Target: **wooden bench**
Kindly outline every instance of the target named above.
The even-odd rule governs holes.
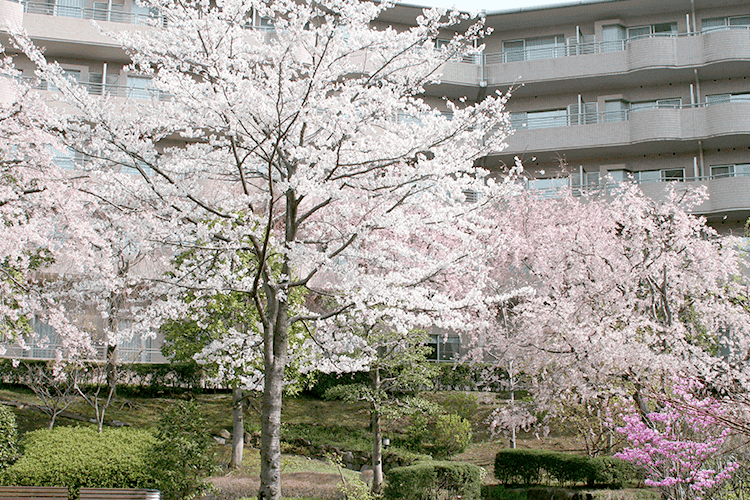
[[[44,487],[22,486],[0,486],[0,500],[33,499],[58,500],[68,500],[68,489],[65,487]]]
[[[135,489],[121,489],[99,488],[80,488],[79,500],[160,500],[161,496],[159,490]]]

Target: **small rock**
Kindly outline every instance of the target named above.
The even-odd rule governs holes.
[[[342,461],[346,463],[351,463],[354,461],[354,457],[352,452],[348,452],[348,451],[344,453],[343,452]]]
[[[228,440],[232,438],[232,434],[226,429],[221,429],[218,434],[218,436],[226,440]]]
[[[224,438],[217,436],[213,436],[213,437],[217,443],[221,445],[225,445],[226,444],[226,440]]]

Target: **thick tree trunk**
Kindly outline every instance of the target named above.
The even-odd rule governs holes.
[[[244,445],[244,413],[243,392],[241,388],[233,388],[232,413],[233,420],[232,441],[232,454],[230,462],[230,467],[235,468],[239,468],[242,464]]]
[[[280,439],[282,399],[282,394],[284,383],[284,373],[287,360],[288,327],[288,307],[286,302],[279,302],[276,320],[272,325],[273,331],[271,335],[265,334],[264,345],[265,356],[264,361],[264,386],[261,411],[261,463],[260,486],[258,494],[258,500],[281,500],[281,462]]]
[[[381,417],[376,404],[373,403],[371,410],[371,422],[373,437],[372,459],[373,477],[371,491],[375,494],[381,494],[383,485],[383,475],[382,438]],[[380,376],[378,368],[374,368],[370,371],[371,383],[374,395],[378,393],[380,389]]]

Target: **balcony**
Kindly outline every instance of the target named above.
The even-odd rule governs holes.
[[[516,132],[507,139],[508,147],[502,154],[517,154],[525,152],[560,151],[578,149],[627,146],[664,141],[680,141],[703,140],[731,136],[750,135],[750,101],[738,101],[695,105],[671,106],[604,112],[571,113],[565,110],[554,112],[530,113],[525,117],[512,116],[511,122]]]
[[[682,169],[666,171],[631,172],[630,181],[639,184],[644,194],[655,200],[659,200],[665,197],[667,187],[675,187],[679,189],[695,188],[706,185],[709,196],[708,200],[696,208],[695,213],[709,216],[737,212],[750,212],[750,173],[726,174],[696,178],[690,178],[677,175]],[[574,196],[591,195],[603,195],[611,192],[619,183],[611,178],[606,182],[590,182],[580,185],[577,176],[548,179],[539,179],[527,181],[526,186],[545,198],[559,197],[564,190],[570,190]]]
[[[714,29],[700,33],[678,33],[657,34],[628,38],[623,40],[577,43],[573,41],[553,46],[484,54],[485,78],[490,86],[503,86],[526,82],[557,81],[578,78],[594,78],[605,75],[619,74],[625,75],[633,72],[664,68],[683,69],[735,61],[750,61],[750,26],[727,26],[721,29]]]
[[[109,84],[105,85],[100,82],[75,82],[84,89],[91,95],[105,95],[127,99],[168,101],[173,95],[150,87],[134,86],[126,86]],[[58,91],[53,86],[44,81],[39,81],[33,88],[40,90],[54,92]]]

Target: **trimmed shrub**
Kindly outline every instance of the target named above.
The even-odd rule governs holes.
[[[481,470],[477,465],[461,462],[454,462],[437,461],[420,463],[407,467],[392,468],[387,474],[387,482],[383,497],[387,500],[403,499],[408,500],[435,500],[446,497],[453,498],[459,496],[466,500],[479,500],[481,491]]]
[[[481,490],[481,496],[482,500],[527,500],[526,489],[507,489],[502,485],[482,485]]]
[[[18,447],[17,426],[14,413],[4,405],[0,405],[0,470],[3,470],[10,466],[18,457]]]
[[[499,451],[495,458],[495,476],[502,484],[533,484],[537,483],[541,480],[543,457],[546,452],[542,450],[528,450],[508,449]]]
[[[208,488],[203,478],[216,469],[212,443],[213,439],[208,431],[208,423],[201,413],[198,406],[194,401],[188,402],[180,401],[171,407],[161,418],[157,435],[158,445],[147,461],[148,475],[153,479],[156,488],[161,490],[164,500],[180,500],[192,498]]]
[[[143,487],[147,482],[145,462],[156,442],[154,436],[148,431],[127,428],[105,429],[100,435],[93,427],[59,427],[28,432],[21,441],[22,457],[7,470],[3,477],[5,485],[28,486],[57,486],[68,487],[76,497],[80,487],[111,488],[132,488]]]
[[[606,486],[620,488],[629,483],[638,481],[638,469],[629,463],[613,457],[599,457],[593,458],[586,456],[543,450],[517,450],[509,449],[498,452],[495,459],[495,476],[502,484],[539,484],[545,477],[560,484],[573,483],[583,483],[591,487],[596,486]]]

